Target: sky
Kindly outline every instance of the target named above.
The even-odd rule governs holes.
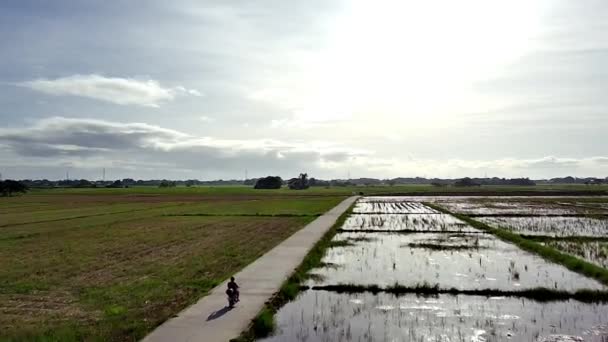
[[[289,178],[304,172],[315,178],[469,177],[509,177],[608,176],[608,19],[608,2],[601,0],[502,1],[486,0],[438,1],[333,1],[317,0],[295,1],[61,1],[8,0],[0,2],[0,152],[0,172],[4,178],[66,178],[101,179],[104,167],[107,179],[237,179],[276,175]]]

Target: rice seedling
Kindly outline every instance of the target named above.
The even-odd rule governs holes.
[[[386,341],[396,340],[417,341],[536,341],[555,333],[582,337],[584,332],[591,331],[601,334],[607,330],[602,326],[608,319],[608,304],[599,302],[587,303],[570,298],[548,301],[491,294],[481,295],[404,293],[400,294],[389,293],[373,291],[339,293],[332,291],[314,290],[304,291],[297,300],[286,305],[278,312],[276,334],[261,341]],[[536,291],[536,297],[541,298],[552,291]]]
[[[441,214],[410,214],[406,215],[392,214],[382,214],[358,215],[349,216],[341,229],[343,231],[362,231],[379,232],[383,231],[390,232],[451,232],[455,233],[462,232],[478,232],[480,231],[467,225],[463,222],[449,215]]]
[[[472,289],[495,288],[506,290],[541,287],[554,288],[557,281],[559,290],[602,289],[603,285],[592,279],[584,278],[560,265],[548,262],[535,254],[523,251],[515,246],[485,234],[471,234],[467,236],[438,233],[386,234],[350,232],[337,234],[336,239],[347,240],[351,237],[374,237],[373,241],[360,241],[351,246],[328,249],[321,262],[335,264],[340,266],[331,268],[316,267],[313,272],[323,276],[322,281],[308,280],[305,285],[328,285],[340,283],[387,286],[397,281],[402,284],[409,286],[420,282],[437,283],[446,288]]]
[[[599,237],[606,237],[608,234],[608,220],[583,217],[480,217],[478,220],[494,227],[507,229],[520,234],[557,237],[576,236]]]
[[[458,214],[451,214],[462,220],[474,227],[493,234],[502,240],[511,242],[524,250],[535,253],[547,260],[560,264],[573,271],[595,279],[608,286],[608,270],[568,254],[562,252],[549,246],[544,245],[531,239],[527,239],[521,235],[502,229],[498,229],[464,215]],[[426,204],[439,211],[450,214],[451,212],[444,208],[433,204],[428,203]]]
[[[418,202],[404,202],[400,199],[374,198],[367,198],[362,200],[358,201],[353,210],[354,213],[361,214],[434,214],[438,212]]]
[[[486,199],[463,199],[455,200],[450,199],[438,201],[436,203],[455,213],[470,215],[525,215],[534,216],[557,215],[576,215],[582,213],[577,208],[545,203],[511,200],[489,201]]]
[[[608,269],[608,242],[604,241],[578,241],[556,240],[546,242],[547,245],[569,254],[579,257],[589,262]]]

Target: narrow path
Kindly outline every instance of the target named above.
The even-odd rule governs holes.
[[[331,227],[342,213],[346,211],[358,197],[353,195],[306,226],[278,245],[235,275],[237,282],[241,288],[240,297],[241,301],[231,310],[227,308],[227,299],[225,293],[226,284],[224,283],[215,288],[206,296],[190,307],[186,309],[173,318],[164,323],[142,340],[146,342],[171,341],[179,342],[184,341],[225,342],[236,337],[243,331],[262,308],[264,304],[279,288],[301,262],[312,247]]]

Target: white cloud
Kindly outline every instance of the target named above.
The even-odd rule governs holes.
[[[199,97],[204,96],[203,93],[202,93],[195,89],[188,89],[182,86],[178,86],[174,88],[175,91],[190,95]]]
[[[203,122],[210,123],[210,122],[214,122],[215,120],[214,118],[207,116],[203,115],[199,117],[199,120]]]
[[[302,172],[307,172],[316,178],[345,178],[349,171],[353,177],[371,177],[382,178],[402,176],[419,176],[453,178],[466,176],[479,177],[485,176],[542,178],[571,175],[604,177],[608,172],[608,156],[598,156],[571,158],[551,156],[526,159],[506,158],[490,160],[413,158],[410,154],[382,155],[370,150],[363,150],[324,141],[281,140],[273,139],[227,139],[199,136],[144,123],[124,123],[90,119],[54,117],[41,120],[28,127],[22,128],[0,129],[0,160],[16,167],[20,165],[29,172],[33,165],[59,168],[67,165],[84,170],[117,165],[134,177],[182,177],[219,178],[242,177],[241,172],[247,168],[253,177],[271,174],[287,177]],[[45,173],[37,177],[48,177]]]
[[[191,89],[187,90],[187,93],[194,96],[203,96],[203,94],[197,90],[195,89]]]
[[[117,104],[122,105],[134,105],[152,107],[157,107],[163,103],[174,100],[178,94],[183,94],[197,96],[202,96],[202,93],[194,89],[188,89],[182,86],[167,88],[161,86],[157,80],[138,80],[131,78],[105,77],[101,75],[93,74],[88,75],[76,75],[54,79],[40,79],[19,83],[19,85],[41,92],[57,96],[66,95],[85,97]]]
[[[321,169],[326,161],[344,160],[364,153],[324,142],[288,142],[269,139],[221,139],[210,137],[199,137],[157,126],[141,123],[121,123],[90,119],[79,119],[55,117],[42,120],[29,127],[22,129],[0,129],[0,140],[2,149],[22,158],[56,159],[56,164],[65,163],[83,165],[83,160],[110,160],[133,164],[139,162],[143,166],[153,163],[163,162],[165,171],[193,170],[197,169],[216,170],[218,174],[236,169],[240,170],[248,165],[252,168],[256,167],[260,172],[272,172],[279,169],[283,173],[296,173],[301,170]],[[96,162],[92,167],[100,165]]]

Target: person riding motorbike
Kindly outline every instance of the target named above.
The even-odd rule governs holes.
[[[229,301],[230,303],[230,299],[234,298],[234,302],[238,302],[240,293],[239,292],[239,287],[237,283],[235,282],[235,278],[233,277],[232,276],[229,283],[228,281],[226,293],[229,297]]]

